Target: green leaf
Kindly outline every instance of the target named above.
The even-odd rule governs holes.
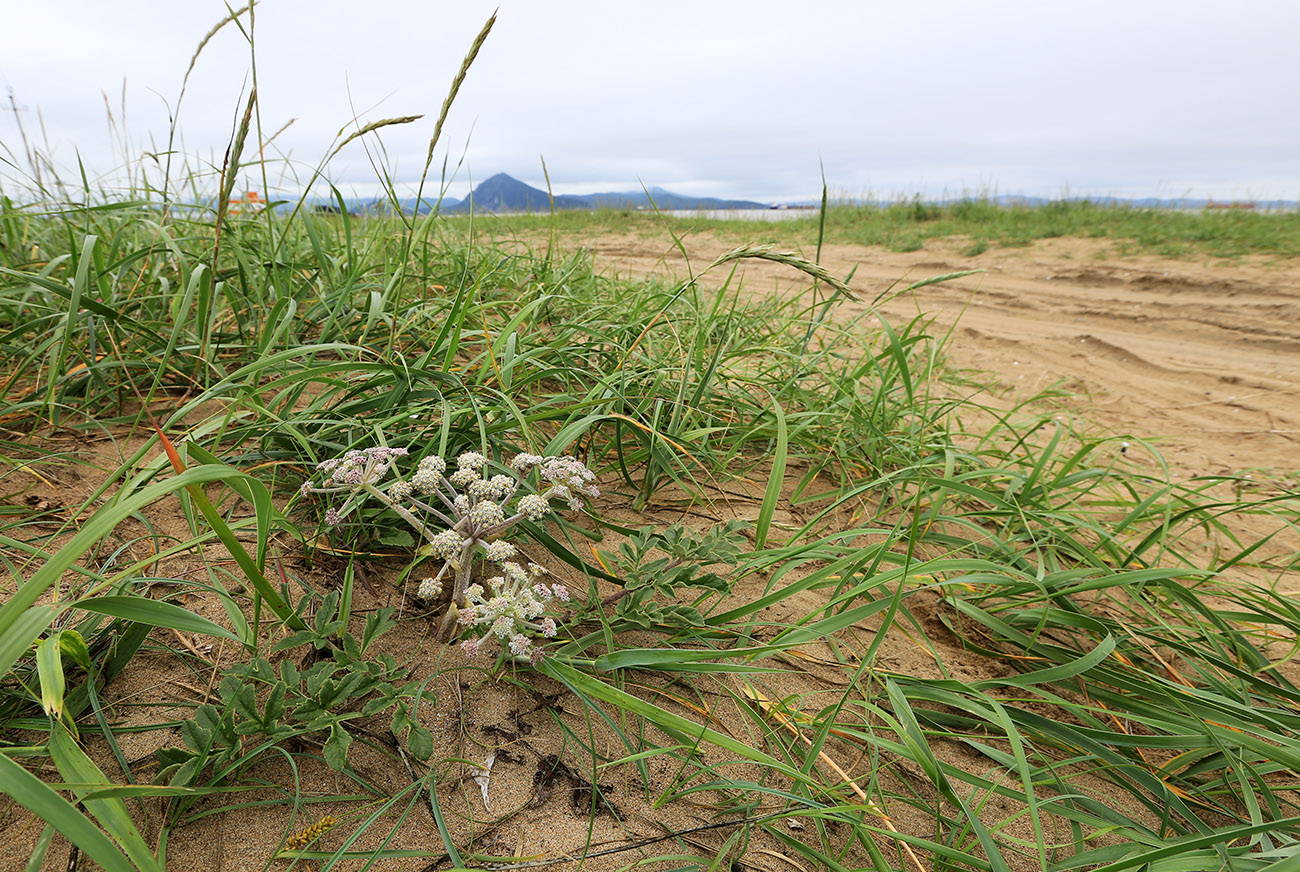
[[[213,734],[212,730],[199,725],[197,720],[190,719],[182,722],[180,728],[181,738],[186,747],[195,752],[200,753],[206,752],[210,747]]]
[[[278,681],[273,686],[266,700],[262,721],[264,725],[270,726],[279,722],[283,717],[285,710],[284,701],[287,689],[284,683]]]
[[[65,545],[56,552],[0,606],[0,676],[6,676],[16,661],[48,626],[59,611],[54,607],[35,605],[41,596],[63,576],[85,552],[113,531],[120,522],[146,506],[179,489],[229,477],[233,470],[209,466],[199,466],[158,482],[110,503],[98,510]]]
[[[50,845],[57,830],[53,824],[47,823],[43,830],[34,847],[30,858],[23,872],[41,872]]]
[[[643,717],[679,741],[692,743],[706,741],[738,756],[768,767],[799,782],[808,781],[804,774],[761,750],[741,741],[674,714],[583,673],[556,657],[546,657],[537,664],[538,671],[560,682],[589,704],[589,697],[601,700],[633,714]]]
[[[36,662],[41,694],[42,707],[46,715],[58,719],[62,717],[65,688],[64,674],[62,664],[62,655],[59,643],[60,632],[36,643]]]
[[[980,690],[1004,686],[1012,686],[1025,688],[1041,684],[1054,684],[1087,672],[1110,657],[1116,646],[1116,640],[1108,634],[1102,640],[1091,652],[1075,660],[1060,665],[1007,678],[987,679],[971,683],[970,688]]]
[[[427,729],[417,724],[413,724],[407,739],[408,747],[413,756],[422,761],[428,761],[433,754],[433,742],[431,732]]]
[[[274,645],[271,650],[274,652],[279,652],[310,643],[318,638],[317,632],[310,630],[303,630],[292,634]]]
[[[361,713],[363,717],[367,717],[375,715],[383,711],[391,705],[392,701],[391,697],[379,697],[368,701],[361,709]]]
[[[59,643],[62,654],[66,657],[70,657],[76,663],[88,672],[92,669],[89,649],[81,634],[75,630],[63,630],[59,635]]]
[[[394,527],[382,529],[377,538],[382,545],[405,549],[415,546],[415,540],[411,533],[401,528]]]
[[[789,671],[782,669],[724,662],[730,659],[759,657],[787,649],[789,645],[772,645],[768,646],[722,650],[710,649],[669,649],[661,648],[623,649],[595,658],[595,670],[606,671],[634,668],[671,672],[729,672],[748,673]]]
[[[40,635],[47,629],[57,613],[57,609],[52,606],[35,606],[18,615],[6,631],[0,631],[0,676],[7,674],[17,660],[27,654]]]
[[[755,527],[755,550],[762,550],[765,546],[768,534],[784,482],[788,456],[788,432],[784,412],[779,403],[773,398],[772,406],[777,428],[775,450],[773,454],[769,479]]]
[[[245,720],[260,724],[261,722],[256,703],[256,692],[254,686],[228,675],[221,683],[222,696],[238,715]]]
[[[258,560],[254,560],[200,488],[192,486],[186,489],[206,520],[258,593],[280,620],[294,630],[308,629],[300,616],[293,611],[266,577],[260,564],[265,552],[266,542],[263,536],[262,504],[258,504],[258,522],[259,538],[257,546]],[[196,469],[226,470],[227,476],[235,471],[228,467],[205,465]],[[265,493],[265,488],[258,483],[261,488],[256,494]],[[230,482],[234,479],[226,477],[225,481]]]
[[[104,596],[79,600],[67,606],[139,623],[227,639],[242,645],[244,641],[228,630],[210,620],[172,603],[140,596]]]

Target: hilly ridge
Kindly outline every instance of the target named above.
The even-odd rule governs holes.
[[[602,192],[579,195],[554,195],[555,210],[636,209],[690,210],[701,209],[766,209],[769,204],[746,200],[700,197],[678,194],[659,187],[650,187],[648,191],[622,192]],[[492,213],[549,211],[552,207],[551,196],[545,191],[531,186],[504,173],[498,173],[478,184],[464,200],[444,198],[439,205],[440,212],[449,213],[465,213],[471,210]],[[427,197],[417,205],[414,197],[400,201],[403,209],[427,213],[432,206]]]

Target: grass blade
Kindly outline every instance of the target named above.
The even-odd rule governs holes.
[[[17,803],[40,818],[83,851],[108,872],[140,872],[116,845],[70,803],[35,776],[3,754],[0,754],[0,790],[7,794]]]
[[[769,477],[755,528],[755,550],[760,550],[766,547],[767,536],[785,483],[785,473],[788,459],[789,437],[785,415],[780,403],[772,399],[772,409],[776,423],[776,440]]]

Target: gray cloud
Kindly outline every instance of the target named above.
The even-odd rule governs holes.
[[[882,195],[990,190],[1051,195],[1069,188],[1080,193],[1300,196],[1300,75],[1290,42],[1300,29],[1300,6],[1287,2],[1198,2],[919,3],[805,2],[607,4],[568,1],[506,5],[450,116],[434,168],[466,160],[452,193],[499,170],[538,183],[544,154],[557,192],[661,185],[686,192],[774,199],[812,198],[820,192],[819,157],[833,189]],[[424,112],[418,123],[383,131],[382,159],[403,183],[416,180],[446,87],[495,0],[438,7],[414,1],[268,0],[258,8],[255,33],[262,124],[268,134],[295,117],[272,151],[293,160],[282,184],[305,181],[347,122]],[[13,11],[6,30],[23,34],[0,57],[0,82],[14,90],[30,135],[39,109],[57,158],[70,167],[78,154],[96,171],[108,174],[129,155],[162,146],[184,71],[199,39],[226,9],[219,3],[49,1]],[[219,159],[252,76],[247,40],[229,26],[210,43],[196,64],[180,115],[185,147],[208,162]],[[328,175],[343,187],[374,188],[376,174],[360,141],[335,158]],[[15,118],[0,116],[0,143],[19,152]],[[110,136],[102,90],[121,129]],[[124,79],[128,95],[124,123],[119,100]]]

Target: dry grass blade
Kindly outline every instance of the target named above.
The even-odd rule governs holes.
[[[329,155],[326,161],[333,157],[344,147],[352,141],[366,134],[385,127],[410,123],[420,119],[424,115],[412,115],[408,116],[400,116],[378,120],[367,124],[352,133],[340,142]]]
[[[272,143],[286,130],[298,120],[296,117],[292,117],[287,121],[269,137],[267,137],[263,143],[263,147],[264,149]]]
[[[792,251],[779,250],[771,243],[761,245],[746,245],[735,248],[723,254],[707,267],[706,271],[723,264],[749,258],[761,259],[789,265],[803,272],[816,280],[830,285],[852,300],[860,299],[847,283],[833,275],[823,267]]]
[[[813,743],[773,701],[764,694],[748,685],[741,689],[745,696],[757,705],[764,714],[785,728],[811,748]],[[859,799],[870,811],[878,816],[890,832],[899,835],[899,831],[885,810],[871,800],[850,776],[823,750],[818,750],[818,759],[833,769],[836,774],[852,789]],[[900,839],[899,844],[919,872],[929,872],[908,842]]]
[[[241,16],[251,10],[258,3],[252,2],[230,13],[215,24],[200,40],[190,60],[182,80],[183,84],[187,81],[200,55],[210,40],[228,24],[236,20]]]
[[[475,39],[463,61],[443,102],[428,148],[423,176],[427,176],[428,169],[432,161],[436,145],[439,140],[446,118],[471,65],[476,57],[496,21],[495,9]]]

